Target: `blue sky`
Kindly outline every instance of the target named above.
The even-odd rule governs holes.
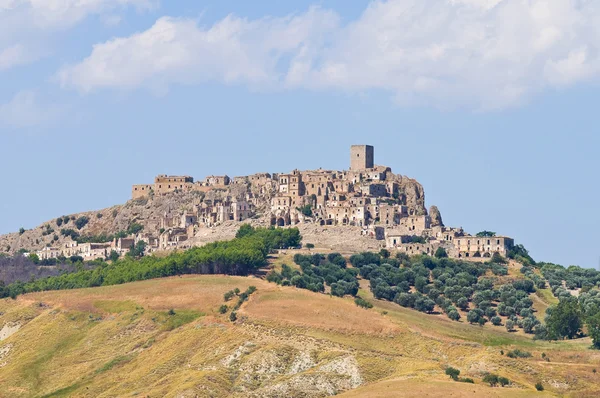
[[[425,187],[427,205],[438,205],[447,225],[460,226],[473,233],[486,229],[517,238],[539,260],[596,267],[600,259],[600,213],[597,206],[600,137],[597,130],[600,65],[600,3],[594,1],[528,0],[261,1],[55,0],[0,0],[0,164],[4,181],[0,206],[0,234],[31,227],[58,216],[122,203],[129,198],[131,184],[151,182],[155,174],[228,175],[286,171],[296,168],[347,168],[349,145],[363,143],[375,145],[376,162],[420,181]]]

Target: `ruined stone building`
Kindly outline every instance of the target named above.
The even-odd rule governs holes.
[[[262,173],[231,178],[227,176],[210,176],[197,183],[191,176],[174,176],[160,175],[155,178],[154,184],[132,186],[132,198],[136,199],[179,192],[198,192],[200,196],[192,208],[165,213],[160,223],[160,235],[155,246],[160,249],[179,247],[194,236],[200,228],[212,228],[228,222],[243,222],[251,218],[264,220],[264,224],[279,227],[293,226],[302,223],[313,223],[324,226],[353,226],[362,228],[362,234],[382,241],[383,246],[410,254],[434,254],[439,247],[443,247],[451,257],[489,257],[495,252],[505,255],[514,243],[512,239],[504,237],[482,240],[474,239],[459,228],[449,228],[444,226],[439,210],[433,205],[429,211],[425,208],[424,189],[416,180],[392,172],[391,168],[375,164],[374,147],[369,145],[353,145],[350,149],[350,159],[349,170],[326,170],[322,169],[302,171],[296,169],[286,173]]]

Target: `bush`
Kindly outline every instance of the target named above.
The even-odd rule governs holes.
[[[229,319],[231,322],[235,322],[237,319],[237,315],[236,311],[232,311],[229,317]]]
[[[232,299],[235,294],[233,290],[230,290],[224,294],[224,301],[228,301]]]
[[[489,373],[485,375],[482,382],[489,383],[491,387],[495,387],[498,383],[499,382],[499,378],[498,376],[494,374]]]
[[[228,306],[224,304],[219,307],[219,313],[221,314],[225,314],[228,310]]]
[[[316,246],[314,244],[310,243],[306,243],[305,247],[308,249],[312,249]]]
[[[515,322],[511,320],[510,319],[506,321],[505,326],[507,330],[508,331],[510,332],[514,330]]]
[[[502,387],[503,387],[510,384],[510,380],[504,377],[500,377],[499,376],[498,381]]]
[[[515,358],[527,358],[532,357],[532,354],[531,353],[526,351],[522,351],[519,349],[514,349],[516,350],[509,351],[507,354],[507,356],[514,359]]]
[[[130,235],[135,235],[139,233],[144,228],[141,224],[137,223],[132,223],[128,228],[126,232]]]
[[[457,380],[459,375],[460,375],[460,370],[457,369],[452,367],[447,367],[445,371],[445,374],[449,376],[452,379],[456,381]]]
[[[535,384],[535,387],[537,391],[544,391],[544,388],[541,382],[539,382]]]
[[[499,316],[495,316],[490,319],[493,325],[498,326],[500,326],[502,322],[502,320]]]
[[[450,319],[455,321],[459,321],[461,317],[457,310],[452,310],[447,313],[449,314],[447,314]]]
[[[438,248],[436,251],[434,256],[437,258],[447,258],[448,256],[448,255],[445,249],[441,247],[438,247]]]
[[[86,216],[80,216],[75,222],[75,226],[76,226],[78,230],[80,230],[88,224],[89,220],[90,219]]]
[[[26,231],[22,226],[19,230],[19,235],[25,234],[23,233]]]
[[[491,262],[499,264],[503,264],[507,262],[508,261],[497,252],[494,252],[494,253],[491,259]]]
[[[368,309],[373,308],[373,304],[372,304],[369,302],[360,297],[356,297],[354,301],[357,306]]]
[[[458,381],[461,382],[467,383],[474,384],[474,380],[470,378],[459,378]]]

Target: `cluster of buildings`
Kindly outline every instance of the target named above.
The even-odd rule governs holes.
[[[106,259],[112,251],[116,251],[120,255],[127,253],[139,240],[150,241],[148,238],[140,235],[139,237],[115,238],[113,241],[105,243],[80,243],[70,240],[59,246],[54,246],[46,247],[36,252],[37,256],[42,260],[55,258],[76,256],[80,256],[86,261],[90,261],[96,259]]]
[[[508,237],[480,237],[468,235],[460,228],[452,228],[444,226],[437,207],[428,212],[424,205],[424,194],[419,183],[404,176],[393,174],[391,168],[374,164],[374,147],[367,145],[357,145],[350,148],[350,169],[342,171],[326,170],[321,169],[277,174],[261,173],[242,177],[210,176],[196,183],[191,176],[174,176],[160,175],[155,178],[154,184],[132,186],[132,199],[140,199],[172,192],[204,192],[193,207],[179,214],[165,215],[160,223],[160,235],[156,240],[156,248],[185,247],[187,241],[197,232],[198,228],[218,226],[228,221],[242,222],[250,218],[260,218],[268,225],[283,227],[305,223],[316,223],[320,225],[344,225],[358,227],[363,235],[382,241],[382,246],[410,254],[433,254],[442,246],[451,258],[487,258],[497,252],[505,256],[515,243]]]

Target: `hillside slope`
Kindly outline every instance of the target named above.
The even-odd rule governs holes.
[[[153,280],[98,288],[29,294],[0,302],[0,397],[61,396],[99,397],[120,396],[183,397],[206,396],[327,396],[345,392],[345,396],[509,396],[597,396],[600,392],[600,378],[593,370],[600,365],[600,355],[588,349],[589,340],[552,343],[534,341],[522,334],[508,333],[502,328],[473,326],[463,322],[454,322],[442,316],[425,315],[389,302],[374,300],[370,292],[361,290],[361,294],[376,306],[369,310],[358,308],[350,298],[339,298],[269,283],[253,277],[211,276],[188,276]],[[237,322],[218,312],[224,293],[236,287],[244,291],[250,284],[259,288],[239,310]],[[512,380],[511,387],[491,388],[480,381],[484,372],[493,372]],[[447,365],[461,369],[461,376],[472,377],[476,384],[452,382],[443,372]],[[528,359],[511,359],[500,353],[517,347],[529,351],[534,355]],[[537,393],[533,385],[541,381],[547,390]],[[550,361],[542,360],[541,353],[546,354]]]

